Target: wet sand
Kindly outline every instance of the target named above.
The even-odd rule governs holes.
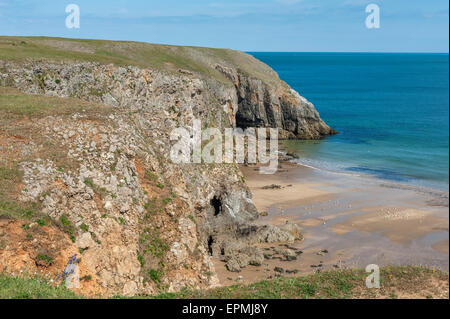
[[[260,175],[256,166],[242,166],[241,169],[253,194],[253,200],[259,211],[266,215],[257,222],[279,225],[288,221],[296,223],[302,228],[304,240],[289,246],[302,252],[295,261],[284,261],[277,259],[267,259],[261,267],[249,266],[238,273],[229,273],[218,259],[214,261],[221,283],[230,284],[238,280],[245,283],[276,276],[275,267],[281,267],[292,275],[305,274],[323,270],[350,267],[365,268],[368,264],[387,265],[421,265],[449,271],[449,226],[448,193],[395,184],[364,176],[326,172],[284,161],[275,175]],[[281,244],[260,245],[268,251],[285,247]]]

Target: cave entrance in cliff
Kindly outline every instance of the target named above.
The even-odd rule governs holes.
[[[218,196],[214,196],[210,201],[210,205],[213,207],[214,211],[214,216],[215,216],[219,215],[222,211],[222,202],[221,200]]]
[[[214,238],[211,236],[209,236],[208,241],[208,251],[210,256],[214,255],[213,254],[213,250],[212,246],[214,242]]]
[[[249,123],[249,121],[239,113],[239,109],[235,116],[235,120],[236,128],[241,128],[244,132],[248,127],[252,127],[251,123]]]

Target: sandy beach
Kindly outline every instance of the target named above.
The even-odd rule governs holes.
[[[236,281],[251,282],[280,275],[274,269],[278,267],[284,270],[283,275],[305,274],[323,270],[355,267],[364,268],[370,264],[385,265],[421,265],[449,271],[449,227],[448,196],[446,192],[391,183],[366,176],[333,173],[299,165],[291,162],[282,162],[277,173],[272,175],[260,175],[257,166],[242,166],[241,169],[253,194],[253,200],[262,216],[258,222],[280,225],[289,221],[298,224],[303,232],[304,240],[291,245],[282,244],[260,245],[270,256],[261,267],[249,266],[238,273],[229,273],[218,259],[214,262],[222,284],[230,284]],[[286,247],[296,250],[298,254],[297,260],[289,261],[277,257],[277,251]]]

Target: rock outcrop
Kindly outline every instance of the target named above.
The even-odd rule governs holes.
[[[170,132],[177,127],[192,127],[194,119],[201,119],[203,127],[279,127],[283,138],[319,138],[334,132],[320,118],[312,105],[280,81],[274,73],[269,73],[272,83],[240,73],[230,65],[214,63],[211,68],[226,76],[228,83],[188,70],[169,72],[148,68],[80,61],[67,62],[32,59],[25,61],[0,61],[0,84],[20,90],[5,89],[2,93],[12,101],[4,110],[5,117],[0,122],[0,168],[10,169],[12,162],[22,178],[11,186],[13,192],[0,200],[28,203],[49,220],[49,225],[72,241],[81,254],[83,266],[101,291],[107,294],[151,294],[160,290],[175,291],[184,287],[207,288],[219,285],[211,257],[218,257],[225,261],[230,270],[235,271],[250,264],[260,265],[264,256],[251,246],[258,242],[293,241],[301,238],[299,229],[292,225],[284,229],[253,224],[258,214],[238,166],[234,164],[175,164],[170,161]],[[2,255],[11,258],[10,244],[0,247],[0,261],[3,267]],[[21,100],[15,100],[14,96],[32,104],[30,113],[24,112]],[[23,225],[31,224],[37,217],[30,213]],[[58,258],[58,250],[54,249],[48,253]],[[59,253],[65,256],[70,246]],[[49,250],[44,244],[38,249]]]
[[[240,74],[234,69],[217,64],[216,69],[224,74],[233,84],[235,88],[233,95],[237,97],[237,100],[232,98],[226,101],[227,105],[231,105],[230,109],[233,110],[233,124],[244,129],[248,127],[271,127],[279,129],[279,139],[319,139],[329,135],[338,133],[328,126],[320,117],[313,104],[308,101],[274,75],[275,79],[269,84],[260,79],[251,77],[244,74]]]

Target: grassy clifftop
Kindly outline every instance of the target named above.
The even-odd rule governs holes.
[[[223,75],[214,68],[215,63],[231,67],[245,74],[259,78],[267,83],[277,81],[278,77],[272,69],[262,62],[243,52],[226,49],[217,49],[201,47],[197,47],[162,45],[139,42],[94,40],[39,37],[4,37],[0,38],[0,60],[11,60],[18,62],[28,59],[45,59],[53,61],[79,61],[98,62],[104,64],[131,65],[171,72],[175,72],[181,69],[186,70],[221,81],[228,81]]]

